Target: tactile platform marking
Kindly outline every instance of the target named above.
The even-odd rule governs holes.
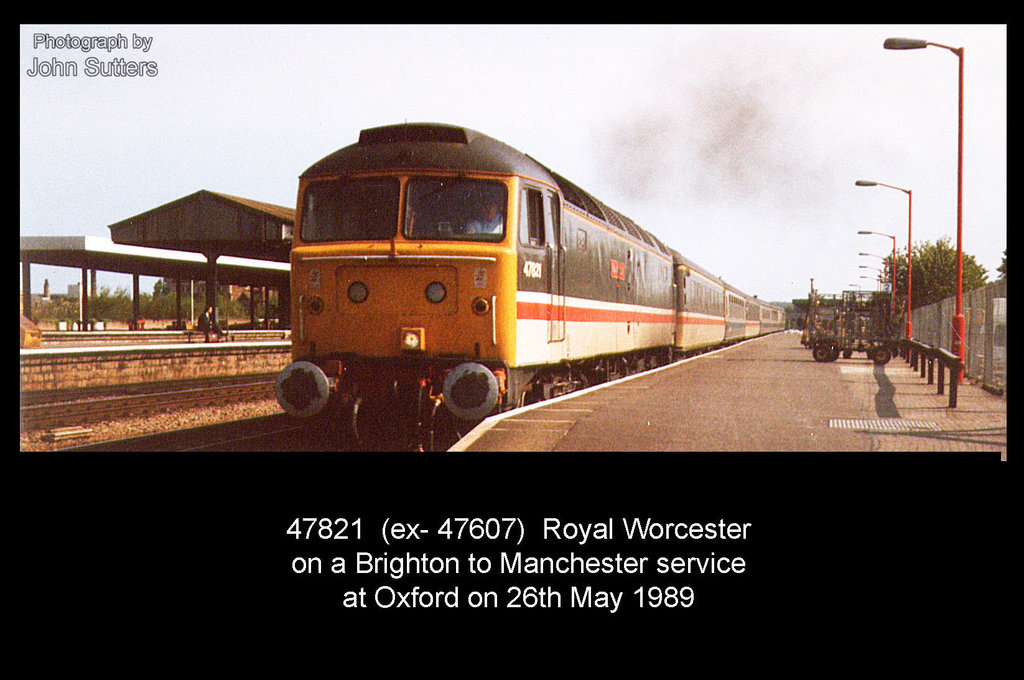
[[[936,423],[924,421],[913,421],[896,418],[888,418],[884,419],[830,419],[828,427],[839,429],[852,429],[885,432],[916,431],[924,430],[939,431],[939,427]]]

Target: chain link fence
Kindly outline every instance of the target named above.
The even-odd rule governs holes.
[[[1006,390],[1006,326],[1007,322],[1006,299],[1006,278],[963,294],[963,312],[966,328],[965,353],[965,374],[991,387]],[[913,339],[933,346],[951,350],[952,318],[955,313],[956,297],[949,297],[937,303],[912,310]]]

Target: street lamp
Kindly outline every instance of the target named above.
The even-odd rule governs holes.
[[[956,310],[952,322],[952,352],[960,357],[962,366],[965,361],[965,349],[963,340],[965,332],[965,321],[962,311],[962,221],[963,171],[963,136],[964,48],[956,48],[919,39],[895,38],[887,38],[883,44],[884,49],[896,50],[919,49],[934,46],[943,48],[952,52],[958,57],[959,63],[958,131],[958,165],[957,174],[958,186],[957,209],[957,267],[956,290]],[[962,370],[956,379],[962,383]]]
[[[871,269],[876,271],[880,273],[874,277],[861,275],[860,279],[861,278],[873,278],[880,284],[883,282],[883,270],[878,268],[865,265],[859,265],[859,268]],[[876,290],[880,290],[880,285],[876,289]]]
[[[893,239],[893,250],[891,264],[892,281],[891,306],[893,312],[895,312],[895,269],[896,247],[896,240],[895,236],[889,234],[878,232],[865,230],[861,230],[857,233],[862,235],[871,234],[880,235]]]
[[[912,261],[912,244],[911,240],[912,232],[912,190],[878,182],[865,180],[856,180],[855,186],[880,186],[893,189],[904,192],[908,195],[908,265],[907,288],[906,331],[907,340],[911,340],[913,336],[911,316]],[[893,260],[893,289],[892,293],[895,297],[895,260]]]
[[[872,279],[876,281],[876,291],[877,289],[877,283],[880,282],[880,278],[867,275],[860,275],[860,277],[858,278],[865,279]]]

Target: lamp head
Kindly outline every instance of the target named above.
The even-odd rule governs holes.
[[[896,50],[919,49],[927,47],[928,43],[924,40],[903,38],[889,38],[884,41],[883,45],[884,49]]]

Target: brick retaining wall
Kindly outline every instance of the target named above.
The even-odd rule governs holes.
[[[173,345],[127,348],[79,348],[63,350],[21,350],[20,381],[22,392],[205,377],[279,372],[291,361],[291,342],[270,343],[228,343],[185,346]]]

